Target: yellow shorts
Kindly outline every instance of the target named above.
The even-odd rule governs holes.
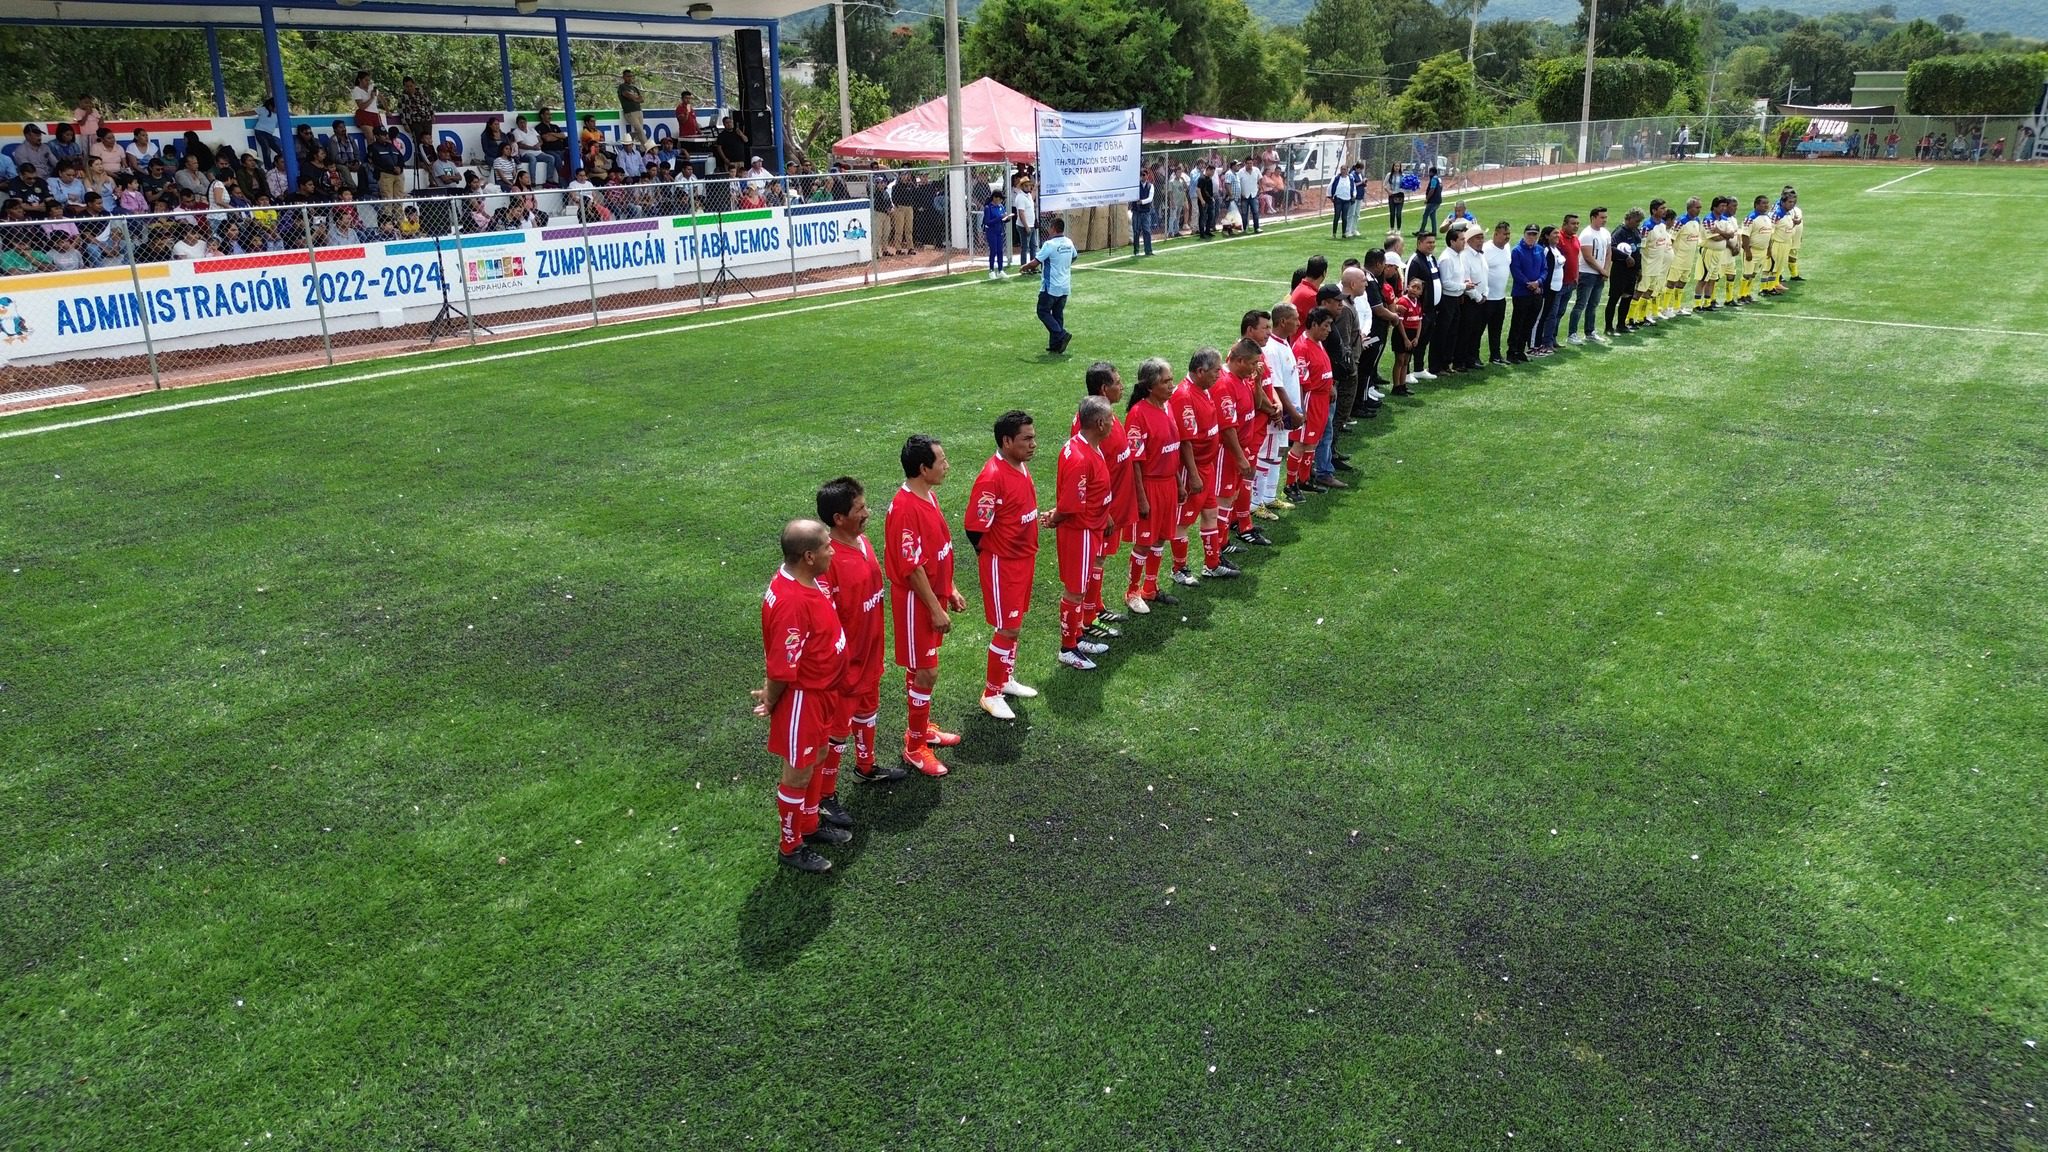
[[[1732,250],[1724,250],[1720,255],[1718,274],[1724,278],[1733,278],[1737,273],[1737,256]]]

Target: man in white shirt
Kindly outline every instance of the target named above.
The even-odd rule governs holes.
[[[762,157],[753,156],[750,167],[745,172],[745,185],[748,189],[764,196],[773,178],[773,174],[767,170]]]
[[[1254,508],[1269,506],[1282,510],[1291,510],[1295,505],[1280,496],[1279,488],[1292,429],[1301,426],[1302,397],[1299,366],[1292,350],[1292,343],[1300,328],[1299,312],[1291,302],[1283,301],[1271,309],[1271,330],[1262,348],[1262,356],[1282,406],[1281,415],[1269,423],[1265,440],[1258,450],[1256,483],[1252,501]]]
[[[1481,252],[1486,271],[1483,309],[1484,323],[1487,335],[1490,365],[1506,365],[1500,344],[1510,288],[1512,247],[1510,240],[1511,229],[1508,221],[1499,221]]]
[[[1466,370],[1465,346],[1470,322],[1469,293],[1476,283],[1469,275],[1465,263],[1466,229],[1453,225],[1444,234],[1445,246],[1435,254],[1439,279],[1440,293],[1434,318],[1425,322],[1435,324],[1435,331],[1430,337],[1430,372],[1454,375]]]
[[[1327,191],[1332,208],[1331,234],[1333,238],[1350,238],[1354,233],[1350,230],[1351,218],[1350,210],[1354,194],[1354,189],[1351,172],[1340,164]]]
[[[1015,181],[1010,200],[1012,207],[1012,240],[1020,261],[1020,271],[1028,272],[1036,262],[1037,236],[1037,216],[1030,178],[1020,176]]]
[[[1580,232],[1579,271],[1572,306],[1567,325],[1568,343],[1582,346],[1589,339],[1599,343],[1609,343],[1608,339],[1597,330],[1601,307],[1601,295],[1611,268],[1612,252],[1612,236],[1606,227],[1607,209],[1596,206],[1589,215],[1589,226]],[[1584,318],[1584,334],[1579,331],[1582,313]]]

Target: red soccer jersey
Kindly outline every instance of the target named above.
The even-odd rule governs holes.
[[[1224,429],[1235,429],[1238,433],[1240,446],[1249,456],[1256,448],[1246,439],[1253,412],[1251,385],[1225,370],[1208,393],[1215,404],[1219,433]]]
[[[1292,345],[1292,351],[1300,367],[1301,383],[1304,398],[1319,394],[1327,396],[1333,392],[1334,386],[1332,365],[1327,352],[1321,341],[1312,339],[1305,334],[1298,335]]]
[[[1420,333],[1423,319],[1423,314],[1420,304],[1411,297],[1403,295],[1396,298],[1393,307],[1400,319],[1404,329],[1411,337]]]
[[[1127,522],[1136,512],[1136,485],[1131,446],[1124,423],[1112,414],[1111,425],[1098,447],[1109,469],[1112,501],[1112,519],[1119,523]],[[1078,412],[1071,430],[1075,435],[1079,433]]]
[[[1100,449],[1076,434],[1063,448],[1058,461],[1056,479],[1056,507],[1062,518],[1061,523],[1083,529],[1101,530],[1107,526],[1109,506],[1113,497],[1109,467]]]
[[[1007,559],[1031,559],[1038,550],[1038,509],[1034,484],[1024,466],[1010,463],[997,453],[988,460],[972,486],[963,519],[965,530],[982,534],[979,551]]]
[[[890,582],[909,589],[908,578],[913,569],[923,568],[933,594],[943,600],[954,593],[952,537],[944,516],[933,495],[916,495],[905,485],[893,497],[885,518],[886,570]]]
[[[1218,453],[1219,417],[1213,389],[1206,391],[1196,386],[1190,378],[1184,378],[1172,394],[1169,404],[1170,413],[1178,427],[1181,439],[1192,445],[1197,466],[1205,472],[1213,466]]]
[[[827,691],[839,686],[845,662],[846,640],[832,600],[822,589],[805,586],[784,569],[779,569],[763,597],[762,620],[767,677],[799,689]]]
[[[1163,406],[1148,400],[1137,404],[1129,410],[1126,434],[1130,442],[1132,459],[1140,473],[1148,479],[1169,479],[1177,476],[1180,468],[1179,443],[1179,428]]]
[[[883,574],[866,537],[862,533],[857,550],[835,542],[833,563],[826,573],[819,577],[819,585],[833,600],[837,615],[847,639],[847,657],[844,690],[860,687],[861,678],[872,673],[882,665],[884,644],[883,603]]]
[[[1290,302],[1296,309],[1301,321],[1305,326],[1309,312],[1316,307],[1319,286],[1304,278],[1290,293]]]

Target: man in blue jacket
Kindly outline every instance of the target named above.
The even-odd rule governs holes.
[[[1543,305],[1543,290],[1548,271],[1546,253],[1538,243],[1539,229],[1535,224],[1526,225],[1521,242],[1513,249],[1510,259],[1511,290],[1513,303],[1508,356],[1509,363],[1526,363],[1528,359],[1528,346],[1539,314]]]

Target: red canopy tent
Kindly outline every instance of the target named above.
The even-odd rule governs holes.
[[[1190,114],[1173,123],[1148,125],[1144,130],[1144,142],[1152,143],[1274,142],[1341,130],[1346,126],[1341,122],[1274,122],[1241,120]]]
[[[1033,162],[1036,155],[1036,111],[1049,107],[986,77],[961,88],[964,159],[970,163]],[[893,160],[927,160],[943,162],[948,159],[948,119],[946,98],[941,97],[837,142],[832,149],[834,155]]]

